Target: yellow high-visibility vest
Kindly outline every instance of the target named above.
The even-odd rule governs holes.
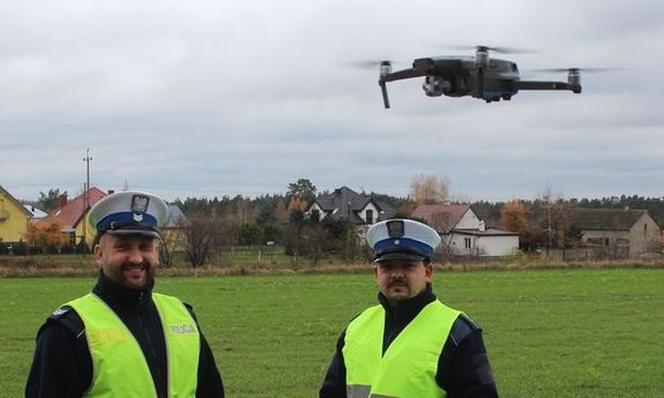
[[[156,387],[140,345],[131,332],[117,315],[105,302],[92,292],[66,304],[74,309],[83,321],[93,364],[92,382],[85,396],[90,397],[157,397]],[[163,327],[167,354],[168,380],[168,398],[195,397],[200,347],[200,334],[195,321],[183,303],[177,298],[155,293],[151,293]]]
[[[352,321],[346,330],[344,346],[342,350],[346,369],[347,398],[374,398],[389,397],[410,398],[443,397],[447,394],[437,383],[435,378],[442,349],[454,322],[461,313],[444,305],[439,300],[434,300],[423,308],[419,313],[399,334],[392,342],[383,355],[382,351],[385,319],[385,309],[380,305],[369,308]]]

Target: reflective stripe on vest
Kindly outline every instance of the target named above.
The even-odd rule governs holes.
[[[454,310],[435,300],[423,308],[420,312],[399,334],[392,342],[383,356],[382,349],[385,319],[385,309],[380,305],[370,307],[351,322],[346,331],[344,346],[342,350],[346,369],[347,398],[380,398],[390,397],[409,398],[442,397],[447,394],[436,382],[435,378],[442,349],[454,322],[461,312]]]
[[[111,308],[97,296],[91,293],[65,304],[74,309],[82,319],[93,363],[93,374],[91,384],[85,396],[92,397],[157,397],[156,388],[146,360],[138,342],[127,327]],[[152,297],[158,312],[164,331],[168,372],[168,398],[195,397],[200,347],[200,338],[198,328],[192,316],[182,302],[176,298],[159,294],[153,292]]]

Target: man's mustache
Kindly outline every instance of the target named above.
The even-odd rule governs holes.
[[[388,284],[388,287],[399,286],[406,286],[406,281],[403,279],[393,279],[395,280],[391,280]]]

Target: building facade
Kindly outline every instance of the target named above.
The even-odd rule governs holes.
[[[16,243],[25,240],[28,226],[31,215],[29,211],[15,198],[0,185],[0,242],[7,243]]]
[[[661,229],[655,221],[646,210],[614,209],[582,209],[578,208],[570,210],[570,228],[581,235],[581,241],[584,246],[604,249],[610,257],[638,257],[646,253],[659,252],[661,244]]]
[[[416,218],[423,220],[440,234],[444,247],[451,255],[458,256],[491,257],[499,257],[513,254],[519,250],[519,234],[492,228],[487,228],[484,221],[479,218],[468,204],[435,204],[433,205],[421,205],[416,208],[412,215]]]

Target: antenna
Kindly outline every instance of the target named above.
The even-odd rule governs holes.
[[[87,244],[87,215],[90,205],[89,195],[90,185],[90,162],[92,159],[89,155],[90,148],[88,147],[86,150],[86,157],[82,159],[86,164],[86,181],[84,193],[83,229],[82,242]]]

